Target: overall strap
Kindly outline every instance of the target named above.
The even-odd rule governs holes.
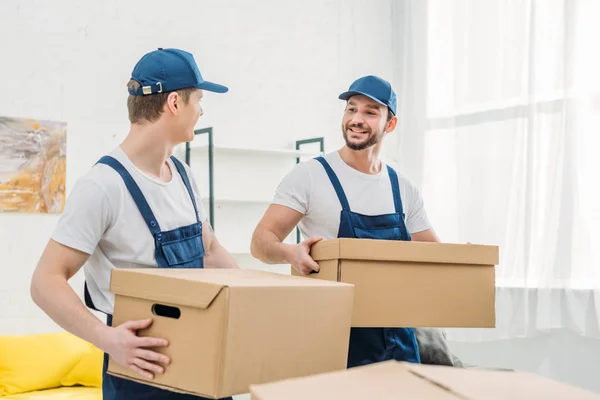
[[[315,159],[320,162],[323,166],[335,190],[343,209],[347,211],[351,211],[350,210],[349,204],[343,189],[340,182],[335,173],[326,160],[322,156]]]
[[[388,165],[387,167],[389,176],[391,183],[396,213],[403,214],[403,208],[402,203],[399,186],[399,182],[397,174],[393,168]]]
[[[117,172],[119,173],[123,180],[134,201],[146,223],[149,229],[153,235],[160,233],[160,227],[151,209],[137,184],[133,178],[121,163],[114,158],[109,156],[104,156],[96,163],[101,163],[113,168]]]
[[[195,212],[197,222],[199,222],[198,212],[197,205],[193,191],[187,174],[184,167],[180,161],[173,156],[170,157],[182,178],[183,181],[186,187],[192,202]]]

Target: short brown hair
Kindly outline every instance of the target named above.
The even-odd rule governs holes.
[[[171,92],[166,92],[149,95],[129,95],[127,102],[130,123],[137,123],[142,120],[146,120],[150,122],[156,121],[161,115],[167,98]],[[184,89],[176,90],[186,104],[187,104],[192,93],[198,89],[192,88],[186,88]],[[140,83],[134,80],[130,80],[127,85],[128,89],[137,90],[141,87]]]
[[[389,108],[388,106],[388,110],[387,121],[385,122],[390,122],[391,120],[394,116],[394,114],[392,112]]]

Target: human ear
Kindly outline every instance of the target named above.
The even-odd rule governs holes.
[[[179,101],[179,97],[177,93],[173,92],[168,95],[166,103],[167,107],[169,111],[175,114],[177,113],[178,109]]]
[[[386,124],[385,132],[387,133],[392,132],[395,128],[397,124],[398,118],[395,116],[393,116]]]

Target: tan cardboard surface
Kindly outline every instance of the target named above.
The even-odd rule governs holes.
[[[251,386],[251,400],[258,400],[382,400],[418,399],[459,400],[457,397],[434,385],[409,373],[403,365],[394,361],[390,361],[377,364],[314,376],[289,380],[267,384]]]
[[[109,373],[171,390],[215,398],[248,392],[249,385],[343,369],[346,367],[354,286],[332,282],[308,279],[252,270],[234,270],[134,269],[114,271],[111,289],[116,293],[113,326],[129,320],[153,318],[153,324],[139,335],[159,337],[169,340],[170,346],[159,351],[170,356],[172,360],[164,375],[158,375],[149,382],[110,360]],[[179,312],[178,319],[155,315],[156,305],[176,308]]]
[[[443,387],[465,399],[470,400],[535,400],[539,399],[548,400],[600,400],[600,395],[532,373],[481,370],[410,364],[406,363],[406,367],[417,376]]]
[[[363,261],[343,261],[340,282],[355,283],[355,303],[353,317],[353,326],[371,326],[380,327],[393,325],[398,326],[427,327],[433,326],[442,327],[495,327],[495,276],[493,267],[481,268],[470,266],[454,265],[450,268],[444,265],[420,263],[403,263],[401,267],[392,262],[380,262],[365,266]]]
[[[128,320],[152,318],[153,322],[150,328],[140,332],[139,336],[148,336],[164,338],[169,341],[169,346],[156,350],[172,358],[172,363],[166,366],[166,374],[157,376],[150,382],[111,360],[109,364],[109,373],[151,385],[192,394],[202,393],[206,395],[217,393],[219,389],[220,371],[213,366],[222,364],[223,356],[222,350],[227,320],[227,289],[219,294],[211,306],[206,309],[190,307],[180,307],[181,315],[175,322],[168,318],[155,317],[149,309],[152,303],[142,299],[115,296],[115,312],[113,322],[113,327]],[[195,345],[200,343],[207,344],[201,346]]]
[[[185,270],[162,271],[159,267],[146,270],[133,269],[129,270],[120,269],[111,275],[111,292],[117,295],[149,299],[158,302],[169,303],[203,308],[207,308],[225,284],[221,282],[217,282],[194,279],[194,275]],[[139,285],[140,279],[143,279],[143,285]]]
[[[497,265],[499,261],[498,246],[467,244],[439,243],[407,241],[377,240],[342,238],[319,241],[311,247],[311,255],[314,260],[343,259],[383,261],[398,260],[404,261],[441,263],[448,264],[483,265]]]
[[[320,271],[307,276],[314,279],[344,282],[355,285],[354,308],[352,326],[357,327],[495,327],[495,266],[498,262],[498,250],[497,246],[356,239],[333,239],[321,241],[312,246],[311,255],[319,264]],[[292,275],[300,275],[294,271]]]
[[[389,361],[382,363],[330,373],[251,386],[252,400],[328,400],[332,399],[349,400],[408,400],[412,399],[429,400],[600,400],[600,395],[530,373],[491,371],[466,369],[441,366],[421,365]]]

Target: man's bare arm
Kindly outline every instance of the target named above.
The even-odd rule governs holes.
[[[311,237],[300,243],[295,245],[282,243],[301,219],[303,215],[297,211],[281,205],[274,204],[269,206],[261,220],[254,231],[251,243],[251,252],[254,257],[268,264],[291,264],[294,269],[304,274],[319,270],[319,266],[310,256],[310,247],[323,238],[317,237]]]
[[[135,336],[135,330],[146,328],[151,324],[151,320],[129,321],[115,328],[108,327],[88,310],[67,281],[76,274],[87,260],[90,255],[50,240],[45,249],[34,272],[31,283],[30,290],[33,301],[52,319],[64,329],[85,340],[111,355],[117,362],[128,367],[143,376],[152,379],[154,373],[164,373],[164,368],[154,362],[170,363],[168,357],[146,349],[146,347],[158,347],[167,345],[167,341],[163,339]]]
[[[30,289],[33,301],[61,327],[79,337],[99,347],[108,327],[90,312],[84,305],[81,300],[68,283],[69,279],[74,276],[90,256],[83,252],[64,246],[51,239],[45,249],[33,274]]]
[[[236,261],[226,249],[221,245],[213,231],[212,227],[208,221],[205,221],[202,225],[203,241],[205,248],[204,264],[205,268],[239,268]]]
[[[280,205],[274,204],[269,206],[253,233],[251,244],[251,252],[254,257],[268,264],[278,264],[289,263],[289,254],[293,245],[282,243],[301,219],[303,215],[299,212],[290,208]]]
[[[440,240],[437,235],[435,231],[432,229],[427,229],[427,230],[419,232],[411,233],[411,238],[413,241],[430,242],[440,242]]]

